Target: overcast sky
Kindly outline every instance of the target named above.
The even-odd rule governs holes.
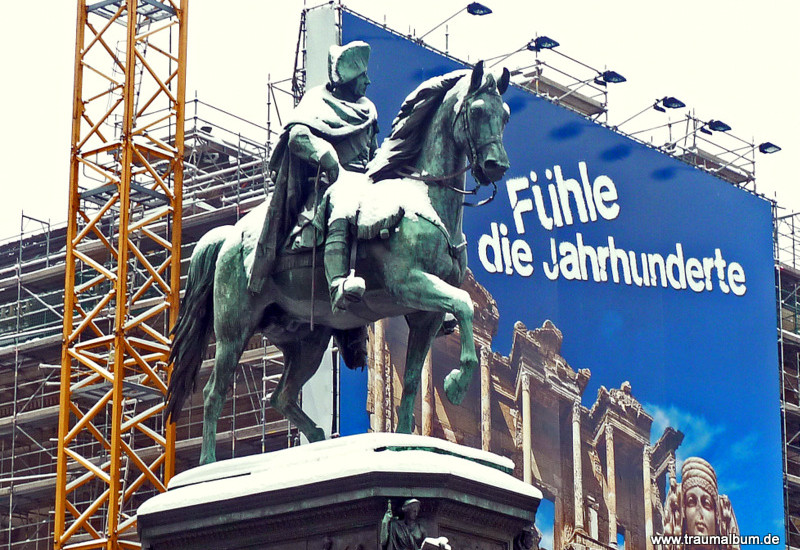
[[[796,26],[800,18],[800,1],[780,0],[767,3],[747,0],[675,0],[671,2],[643,2],[639,0],[574,0],[570,2],[521,2],[485,0],[495,13],[479,18],[463,13],[449,23],[449,50],[452,55],[472,61],[514,51],[538,34],[558,39],[561,51],[594,67],[619,71],[629,82],[609,87],[609,124],[619,123],[664,95],[678,96],[702,120],[721,119],[733,128],[732,133],[756,144],[769,140],[783,147],[783,152],[757,156],[757,191],[777,200],[786,213],[800,209],[800,199],[794,161],[800,149],[799,118],[793,95],[798,91],[797,58],[799,51]],[[0,201],[0,239],[19,234],[21,213],[56,223],[66,221],[76,2],[61,0],[46,0],[36,6],[47,15],[32,23],[29,3],[17,2],[4,6],[3,31],[0,35],[6,78],[2,93],[3,155],[5,200]],[[248,0],[191,0],[189,22],[188,81],[189,94],[263,124],[266,120],[267,74],[278,80],[291,74],[302,0],[275,2]],[[344,2],[351,9],[402,32],[420,35],[464,6],[467,2],[418,0],[389,1],[353,0]],[[645,128],[652,122],[681,121],[688,109],[662,114],[651,111],[621,128],[630,131]],[[533,55],[524,51],[506,60],[510,69],[532,63]],[[425,38],[434,47],[445,49],[445,27]],[[543,61],[557,58],[544,51]]]

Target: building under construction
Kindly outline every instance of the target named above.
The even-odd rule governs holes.
[[[419,431],[514,457],[521,478],[534,469],[523,454],[524,445],[539,445],[555,456],[543,462],[561,467],[561,472],[543,470],[533,479],[556,504],[557,531],[553,547],[559,549],[574,537],[574,528],[580,524],[584,547],[611,548],[619,525],[626,525],[632,546],[646,548],[645,526],[657,519],[682,435],[673,431],[662,434],[656,445],[649,446],[651,416],[627,413],[638,404],[623,388],[606,391],[590,409],[579,405],[589,375],[572,369],[558,354],[561,335],[554,326],[531,331],[521,326],[515,332],[516,351],[543,355],[541,372],[514,355],[506,358],[490,353],[492,315],[476,326],[476,337],[484,347],[482,367],[489,369],[467,399],[476,415],[438,417],[436,399],[423,386]],[[52,548],[55,523],[63,335],[68,229],[63,225],[53,225],[23,214],[18,235],[0,244],[0,542],[8,549]],[[194,244],[210,228],[232,224],[265,199],[269,184],[266,167],[274,134],[268,126],[260,126],[196,99],[185,106],[180,256],[183,281]],[[800,249],[794,215],[777,218],[775,233],[776,286],[780,313],[778,333],[785,445],[784,475],[787,546],[800,548],[800,268]],[[297,432],[267,404],[282,369],[282,354],[259,336],[248,344],[219,424],[217,459],[261,453],[297,444]],[[164,450],[153,433],[167,430],[162,417],[149,412],[164,399],[144,378],[126,379],[121,415],[124,422],[147,416],[151,425],[123,436],[123,444],[136,452],[120,462],[119,483],[130,495],[125,513],[135,519],[135,508],[156,490],[141,489],[141,461],[156,460]],[[389,325],[381,323],[372,329],[372,388],[368,405],[374,430],[391,430],[399,365],[392,365]],[[115,235],[113,216],[100,221],[109,225],[81,245],[85,269],[74,274],[75,281],[88,289],[80,304],[102,333],[113,318],[114,301],[104,301],[103,286],[94,282],[99,268],[114,261],[104,250],[103,235]],[[95,386],[72,392],[76,410],[94,410],[92,433],[82,434],[71,451],[100,476],[110,451],[105,443],[113,429],[112,408]],[[575,91],[541,67],[515,77],[515,83],[597,121],[606,114],[605,89],[598,87],[596,96]],[[725,159],[724,153],[677,144],[674,156],[713,173],[738,187],[755,186],[750,158],[738,165]],[[184,411],[175,431],[174,470],[181,471],[197,464],[202,433],[202,399],[198,391]],[[615,460],[634,482],[618,487],[621,503],[613,515],[600,512],[609,479],[597,475],[590,451],[601,452],[603,465],[614,461],[613,436],[625,446]],[[106,508],[101,503],[101,490],[74,466],[65,473],[76,511],[81,503],[99,515],[98,531]],[[588,525],[577,519],[573,478],[583,478]],[[291,81],[290,101],[302,93],[303,29],[301,23],[297,74]],[[437,344],[428,373],[454,352],[455,344],[446,339]],[[163,251],[142,241],[140,251],[150,265],[161,265],[167,259]],[[86,207],[101,210],[108,201],[102,193],[85,192],[80,199]],[[144,288],[155,276],[146,270],[128,272],[129,286]],[[477,286],[470,291],[482,311],[491,313],[490,298]],[[214,353],[213,342],[207,351],[199,383],[208,378]],[[550,421],[563,447],[541,437]],[[142,293],[142,304],[159,300],[159,293],[151,289]],[[534,401],[534,443],[523,433],[531,427],[530,403]],[[169,333],[169,318],[154,316],[163,334]],[[611,419],[624,428],[609,437]],[[655,473],[652,488],[646,481],[647,467]],[[70,540],[77,545],[92,538],[87,534]],[[564,386],[553,390],[553,375]],[[573,447],[573,429],[581,442]]]
[[[800,214],[790,214],[777,217],[775,222],[776,248],[776,288],[780,317],[778,329],[778,342],[781,383],[781,399],[784,445],[784,503],[786,512],[785,516],[788,548],[800,548],[800,294],[800,240],[798,232],[800,228]]]
[[[23,215],[21,235],[2,245],[2,305],[0,309],[0,355],[2,362],[2,473],[3,539],[8,548],[51,548],[52,542],[59,401],[59,366],[62,339],[65,227],[45,224]],[[246,130],[231,132],[223,124],[239,122],[228,114],[196,100],[190,106],[194,114],[187,123],[182,257],[185,270],[195,242],[210,228],[233,223],[265,198],[267,148],[266,129],[248,123]],[[220,423],[219,457],[231,457],[285,447],[291,434],[285,421],[265,406],[264,396],[269,394],[281,370],[280,353],[260,338],[251,342],[235,381],[235,398],[229,401]],[[181,470],[198,463],[202,416],[202,400],[196,395],[177,426],[177,470]],[[147,386],[131,383],[126,397],[127,417],[163,396],[154,394]],[[104,450],[97,441],[86,440],[84,456],[102,457]],[[212,361],[203,364],[206,378]],[[85,400],[90,404],[97,398],[89,393]]]

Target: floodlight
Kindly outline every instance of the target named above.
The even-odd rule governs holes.
[[[770,142],[765,142],[760,144],[758,148],[760,152],[765,154],[769,154],[781,151],[781,147],[778,146]]]
[[[674,97],[668,96],[661,99],[656,100],[652,107],[656,110],[660,112],[665,113],[667,108],[672,109],[682,108],[685,107],[685,103]]]
[[[653,104],[646,107],[642,110],[633,115],[614,127],[615,129],[646,112],[651,108],[663,113],[666,113],[667,108],[672,109],[685,107],[685,104],[677,98],[670,96],[666,96],[660,99],[656,99]]]
[[[609,83],[621,83],[626,81],[626,78],[620,74],[614,71],[610,70],[605,70],[601,75],[604,82]]]
[[[559,46],[561,44],[553,39],[546,36],[539,36],[534,39],[530,41],[526,47],[530,51],[540,52],[543,49],[552,49]]]
[[[417,38],[416,40],[421,41],[426,36],[452,19],[462,12],[466,10],[469,14],[479,16],[491,14],[492,10],[486,6],[477,2],[472,2],[465,7],[460,9],[455,13],[434,27]]]
[[[713,131],[726,132],[732,128],[727,124],[719,120],[710,120],[707,124],[708,128]]]
[[[594,82],[596,85],[606,87],[608,83],[621,83],[626,81],[626,78],[620,74],[612,70],[608,70],[598,74],[598,76],[594,78]]]
[[[468,14],[480,16],[491,14],[492,10],[486,6],[477,2],[472,2],[467,7]]]
[[[682,101],[672,96],[662,98],[661,102],[665,108],[674,109],[682,108],[686,106]]]

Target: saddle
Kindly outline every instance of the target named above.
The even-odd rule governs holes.
[[[378,237],[387,238],[405,216],[410,219],[423,218],[445,230],[444,226],[429,199],[427,185],[421,181],[409,179],[391,179],[374,183],[364,174],[342,171],[336,182],[327,189],[314,212],[313,204],[309,204],[300,215],[297,223],[290,233],[284,250],[288,253],[299,253],[324,244],[326,229],[333,220],[347,219],[359,241],[371,240]]]

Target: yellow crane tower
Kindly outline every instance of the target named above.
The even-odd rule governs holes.
[[[188,0],[78,0],[63,339],[55,523],[55,548],[136,548],[136,508],[147,495],[163,490],[174,471],[174,425],[166,425],[162,412],[169,371],[170,330],[177,316],[179,296],[187,21]]]

